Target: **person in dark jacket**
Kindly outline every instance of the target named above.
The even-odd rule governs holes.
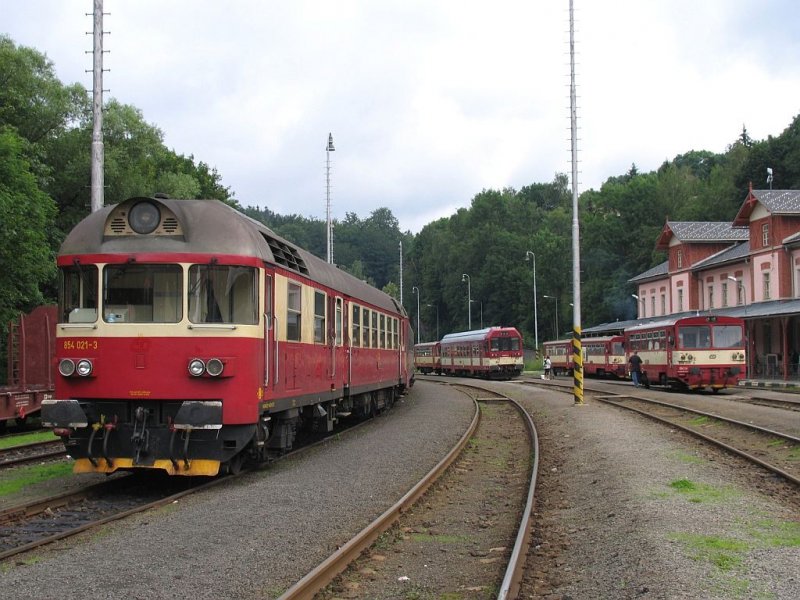
[[[635,387],[640,387],[641,375],[641,371],[642,359],[638,356],[638,352],[634,351],[633,355],[629,359],[631,378]]]

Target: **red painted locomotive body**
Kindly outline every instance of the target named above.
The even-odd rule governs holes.
[[[739,381],[745,377],[746,353],[744,321],[739,318],[709,315],[667,318],[627,328],[624,332],[626,354],[628,358],[636,351],[642,361],[642,369],[651,383],[684,389],[697,390],[708,388],[714,391],[737,386]]]
[[[443,374],[503,379],[508,379],[520,375],[523,369],[523,354],[522,337],[518,330],[512,327],[490,327],[485,329],[449,334],[443,337],[440,343],[441,349],[441,369]]]
[[[620,335],[582,338],[583,362],[583,368],[586,376],[595,377],[608,377],[625,378],[627,374],[627,359],[624,346],[624,337]]]
[[[279,237],[263,225],[217,201],[134,198],[89,215],[67,237],[58,256],[61,284],[56,351],[56,398],[43,404],[42,419],[63,438],[68,451],[76,460],[75,471],[111,472],[120,469],[155,468],[179,475],[210,475],[238,468],[244,459],[263,461],[290,448],[299,429],[328,432],[344,416],[367,416],[387,406],[414,381],[408,316],[394,299]]]
[[[38,413],[42,402],[53,397],[55,375],[51,359],[55,347],[57,310],[55,306],[36,307],[31,313],[20,315],[18,319],[10,323],[7,343],[8,361],[7,385],[0,386],[0,426],[4,427],[8,421],[13,420],[19,425]]]
[[[543,347],[544,356],[549,356],[551,360],[552,370],[554,376],[572,374],[573,370],[573,365],[572,344],[571,340],[559,340],[544,342]]]
[[[441,361],[441,342],[427,342],[414,345],[414,365],[416,370],[424,374],[436,373],[438,375],[442,374]]]

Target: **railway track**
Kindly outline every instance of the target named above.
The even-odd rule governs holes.
[[[118,474],[109,480],[89,485],[64,493],[29,501],[0,511],[0,561],[128,516],[172,503],[188,495],[227,483],[252,471],[244,468],[239,473],[215,478],[196,477],[192,478],[171,477],[157,473]],[[327,441],[331,436],[314,436],[304,441],[304,445],[275,459],[271,464],[298,456]],[[359,421],[339,430],[333,436],[357,429],[368,421]],[[25,462],[43,459],[41,454],[34,458],[28,457],[21,459]],[[56,439],[55,444],[61,445],[60,455],[64,457],[63,443]],[[0,461],[0,467],[12,463],[16,459],[10,459],[4,463]],[[31,444],[26,447],[39,446],[43,444]],[[58,452],[50,450],[54,457]]]
[[[38,461],[55,458],[63,458],[66,454],[62,441],[58,439],[50,441],[44,441],[21,445],[0,449],[0,469],[2,469]]]
[[[499,590],[498,598],[512,597],[516,594],[524,565],[531,528],[530,524],[538,463],[538,443],[535,427],[523,408],[507,397],[479,386],[463,384],[447,384],[468,394],[476,404],[475,415],[469,428],[444,459],[392,507],[281,596],[281,600],[337,597],[345,590],[352,597],[375,597],[396,590],[399,595],[457,590]],[[440,563],[452,554],[459,557],[459,569],[442,569]],[[487,541],[484,547],[475,547],[476,539],[493,535],[494,545]],[[410,576],[394,576],[397,569],[408,572]],[[439,547],[431,557],[432,546]]]
[[[796,486],[800,486],[800,438],[790,433],[765,427],[679,404],[636,395],[612,394],[587,386],[584,390],[590,393],[593,399],[638,413],[691,434],[762,467]],[[572,386],[551,386],[556,390],[572,394]],[[789,401],[788,406],[778,405],[782,408],[794,410]]]

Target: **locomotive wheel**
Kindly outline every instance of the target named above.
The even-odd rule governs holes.
[[[233,457],[228,461],[222,465],[220,470],[222,474],[226,474],[235,475],[241,472],[241,469],[244,462],[244,457],[243,453],[239,453]]]

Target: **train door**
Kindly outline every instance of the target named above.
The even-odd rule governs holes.
[[[275,337],[276,326],[274,312],[274,289],[272,275],[266,272],[264,287],[264,350],[263,354],[264,358],[264,389],[266,393],[274,389],[277,375],[277,362],[278,358],[276,338]]]
[[[330,355],[330,363],[329,376],[335,386],[341,381],[347,383],[347,379],[344,375],[347,371],[346,357],[342,351],[344,344],[344,317],[343,313],[344,309],[342,297],[337,296],[329,296],[328,311],[329,316],[328,323],[328,343]]]

